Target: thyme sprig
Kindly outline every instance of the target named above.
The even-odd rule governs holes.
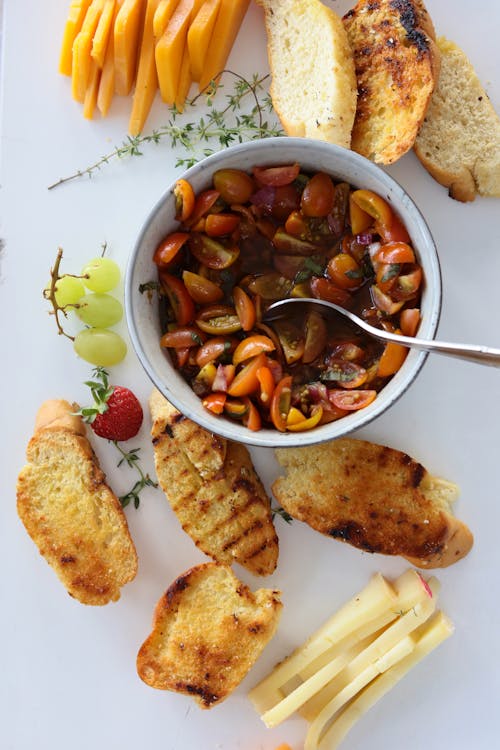
[[[273,506],[271,509],[271,514],[274,521],[275,515],[281,516],[286,523],[290,525],[293,521],[293,517],[283,508],[277,506]]]
[[[186,156],[177,158],[175,167],[189,168],[203,158],[222,148],[249,140],[276,136],[284,134],[276,120],[272,121],[265,115],[271,115],[273,111],[271,99],[263,87],[269,76],[254,74],[249,80],[231,70],[226,69],[222,71],[198,94],[188,102],[184,110],[180,111],[175,105],[169,108],[170,115],[166,124],[148,134],[127,137],[121,144],[89,166],[55,182],[47,188],[51,190],[63,184],[84,176],[91,177],[114,159],[143,155],[142,147],[151,143],[158,144],[165,139],[169,140],[171,148],[182,146],[186,152]],[[217,95],[224,87],[220,77],[231,75],[235,80],[232,93],[226,95],[226,104],[220,108],[216,106]],[[196,121],[192,120],[192,110],[198,103],[200,98],[204,98],[207,112]],[[252,103],[249,110],[243,111],[243,104],[248,98]]]
[[[143,472],[140,465],[140,459],[139,454],[140,448],[135,448],[128,451],[123,450],[117,441],[111,441],[122,456],[117,465],[119,467],[125,463],[139,474],[139,478],[127,493],[119,497],[120,502],[123,508],[127,507],[132,501],[136,510],[140,504],[140,492],[147,486],[156,488],[158,485],[148,474]]]

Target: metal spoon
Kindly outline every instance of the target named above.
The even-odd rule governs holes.
[[[355,314],[333,303],[319,299],[307,298],[287,298],[271,304],[263,317],[263,321],[270,321],[274,319],[282,318],[291,313],[291,305],[296,307],[295,313],[299,311],[299,306],[317,307],[338,313],[375,338],[385,341],[392,341],[419,350],[437,353],[462,359],[489,366],[500,367],[500,349],[476,345],[460,344],[415,338],[393,333],[374,327]]]

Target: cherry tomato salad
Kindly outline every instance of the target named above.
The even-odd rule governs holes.
[[[250,431],[272,426],[280,431],[303,431],[330,422],[369,405],[406,359],[407,348],[395,343],[382,344],[347,323],[333,324],[317,312],[266,323],[262,319],[270,303],[288,297],[311,297],[331,301],[354,311],[378,327],[414,336],[419,326],[422,270],[414,254],[407,230],[386,201],[373,192],[337,182],[324,172],[304,173],[298,163],[282,166],[255,166],[250,173],[237,169],[222,169],[214,173],[211,186],[196,195],[188,181],[179,179],[174,190],[178,229],[164,238],[153,255],[159,278],[162,325],[161,346],[168,350],[176,366],[210,413],[240,420]]]

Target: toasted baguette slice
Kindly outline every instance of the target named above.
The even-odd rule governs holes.
[[[218,562],[230,565],[236,561],[258,576],[271,574],[276,567],[278,554],[278,541],[272,520],[269,499],[254,469],[249,452],[245,446],[216,436],[188,420],[156,390],[150,400],[155,466],[158,480],[182,526],[201,550]]]
[[[278,449],[276,453],[279,463],[286,469],[286,475],[277,479],[272,486],[273,492],[280,503],[292,516],[309,524],[312,528],[366,551],[405,557],[419,568],[446,567],[468,554],[473,542],[472,534],[466,526],[452,515],[450,505],[459,492],[455,484],[431,476],[422,465],[403,452],[370,442],[345,438],[317,446],[292,449]]]
[[[151,687],[183,693],[193,697],[202,708],[207,709],[223,701],[240,683],[249,671],[275,632],[282,609],[278,590],[260,589],[254,593],[235,576],[229,567],[213,563],[206,563],[192,568],[178,578],[160,599],[155,610],[151,633],[140,648],[137,658],[137,670],[141,679]]]
[[[422,2],[418,0],[361,0],[343,18],[354,56],[358,91],[357,111],[352,134],[352,149],[378,163],[389,164],[397,160],[412,147],[426,111],[439,74],[439,55],[432,22]]]
[[[105,482],[105,477],[87,438],[83,421],[72,414],[78,407],[62,400],[44,402],[38,414],[34,434],[28,445],[27,452],[28,463],[20,472],[17,488],[17,507],[19,515],[28,533],[67,589],[69,594],[84,604],[102,605],[120,598],[120,587],[133,579],[137,571],[137,556],[124,513],[117,498]]]
[[[357,93],[353,57],[341,19],[319,0],[257,0],[264,10],[268,44],[268,55],[272,76],[270,91],[274,108],[287,134],[291,136],[303,136],[326,141],[349,148],[356,107]]]
[[[474,200],[476,195],[500,197],[500,120],[467,57],[457,45],[441,37],[438,42],[441,53],[441,70],[439,80],[428,110],[415,142],[415,152],[422,163],[437,181],[448,188],[451,197],[464,202]]]

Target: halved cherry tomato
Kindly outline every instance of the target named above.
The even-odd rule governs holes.
[[[388,293],[396,283],[398,275],[400,274],[401,269],[401,265],[397,263],[388,263],[390,264],[381,263],[377,264],[376,279],[377,286],[383,293]]]
[[[390,296],[386,294],[376,285],[372,285],[370,288],[371,297],[376,308],[390,315],[392,315],[399,311],[404,304],[404,300],[398,301],[394,301]]]
[[[236,313],[240,321],[242,329],[245,331],[250,331],[254,327],[256,319],[256,311],[255,306],[252,300],[241,287],[237,286],[233,290],[233,297]]]
[[[183,326],[187,325],[193,321],[195,314],[195,305],[182,280],[171,274],[161,271],[160,276],[162,287],[167,295],[178,325]]]
[[[288,430],[291,426],[296,425],[301,422],[306,422],[306,416],[297,407],[291,406],[287,416],[286,424]]]
[[[318,172],[307,182],[302,193],[300,206],[303,214],[308,217],[325,217],[332,211],[335,200],[335,187],[330,177],[326,174],[322,172]]]
[[[225,403],[224,408],[224,412],[229,416],[233,418],[240,419],[246,414],[248,410],[248,406],[246,402],[242,400],[238,399],[228,398]]]
[[[257,294],[265,300],[278,300],[286,297],[292,286],[291,280],[287,279],[277,272],[271,271],[255,277],[248,283],[248,288],[253,294]]]
[[[307,233],[308,227],[303,215],[300,211],[294,210],[289,215],[285,223],[285,230],[288,234],[299,237],[303,237]]]
[[[206,215],[219,198],[220,194],[218,190],[209,189],[199,194],[196,198],[193,210],[189,217],[189,219],[184,222],[187,228],[191,229],[200,219]]]
[[[377,375],[381,377],[386,377],[392,375],[398,371],[402,365],[408,353],[408,348],[397,343],[393,342],[388,342],[385,346],[384,350],[379,362],[377,370]]]
[[[280,221],[286,221],[286,220],[290,213],[298,209],[300,204],[300,199],[299,194],[293,184],[280,186],[274,188],[274,196],[271,209],[271,216]]]
[[[252,170],[254,176],[259,184],[277,187],[287,185],[291,183],[296,179],[300,172],[300,165],[296,163],[288,166],[268,167],[254,167]]]
[[[180,368],[184,367],[187,363],[190,355],[190,348],[178,348],[175,350],[175,354],[177,361],[177,367]]]
[[[177,232],[169,235],[159,244],[153,256],[153,262],[157,265],[159,269],[165,269],[169,268],[182,247],[190,237],[189,233]]]
[[[363,274],[361,268],[351,255],[344,253],[339,253],[330,260],[327,266],[327,273],[330,278],[336,285],[342,289],[353,289],[360,286],[363,280]]]
[[[224,355],[233,351],[236,345],[236,340],[232,340],[231,338],[219,336],[211,338],[201,346],[196,355],[196,364],[200,367],[202,367],[209,362],[213,361]]]
[[[221,270],[227,268],[233,264],[238,257],[240,252],[239,248],[235,245],[228,247],[202,233],[192,233],[190,236],[189,247],[195,258],[201,263],[214,270]]]
[[[285,432],[287,427],[287,419],[291,404],[291,398],[292,376],[289,375],[282,378],[276,386],[271,400],[270,411],[271,420],[275,427],[281,432]]]
[[[375,400],[377,393],[375,390],[337,390],[333,389],[329,391],[329,397],[334,405],[335,406],[346,411],[355,411],[366,407]]]
[[[255,183],[251,176],[242,170],[228,168],[216,171],[213,176],[213,184],[223,200],[229,205],[236,204],[246,204],[255,190]]]
[[[411,271],[404,275],[400,275],[394,288],[394,297],[399,300],[407,300],[412,298],[417,292],[420,287],[422,279],[422,270],[418,265]]]
[[[222,213],[218,213],[216,214],[209,214],[205,220],[205,231],[208,236],[213,237],[217,237],[231,234],[239,225],[240,221],[240,217],[234,214]]]
[[[207,304],[217,302],[223,298],[224,294],[223,290],[216,284],[209,279],[185,269],[182,276],[183,281],[190,296],[194,301],[200,304]]]
[[[321,420],[323,415],[323,409],[322,405],[312,406],[312,412],[311,416],[305,419],[294,424],[287,424],[287,430],[292,432],[296,432],[309,430],[317,426]]]
[[[299,361],[303,357],[305,346],[305,341],[302,331],[292,321],[286,320],[277,320],[274,324],[274,328],[278,335],[285,359],[286,363],[289,365]]]
[[[304,350],[302,360],[305,363],[311,363],[319,356],[325,347],[328,333],[326,324],[322,316],[314,310],[308,313],[305,322],[305,337]]]
[[[402,333],[407,336],[415,336],[420,322],[420,310],[417,308],[408,308],[401,311],[400,320],[399,320]]]
[[[413,249],[406,243],[402,242],[390,242],[383,245],[377,253],[376,256],[376,261],[385,264],[394,264],[415,263],[415,257]]]
[[[393,212],[389,205],[385,200],[375,193],[369,190],[355,190],[351,195],[352,200],[366,213],[367,213],[383,226],[390,227],[393,220]]]
[[[242,399],[247,407],[247,410],[242,419],[243,425],[252,431],[257,431],[261,429],[262,425],[262,421],[261,416],[259,411],[255,405],[247,396]]]
[[[269,405],[275,386],[275,381],[270,368],[267,365],[260,368],[256,373],[260,386],[259,400],[264,405]]]
[[[322,299],[343,306],[347,307],[352,299],[350,293],[345,289],[341,289],[333,284],[331,281],[323,277],[313,277],[310,282],[311,292],[315,298]]]
[[[236,366],[246,360],[256,356],[262,352],[269,352],[275,350],[275,346],[272,340],[267,336],[256,334],[241,341],[236,348],[233,355],[233,364]]]
[[[360,360],[364,357],[365,353],[363,349],[355,343],[348,341],[344,341],[336,346],[332,353],[334,359],[342,359],[349,362],[356,362]]]
[[[202,405],[209,411],[214,414],[219,415],[223,413],[225,404],[227,397],[227,393],[211,393],[202,399]]]
[[[330,358],[328,362],[328,367],[322,376],[322,380],[337,381],[343,388],[350,389],[358,388],[366,382],[367,378],[367,370],[354,362],[343,359]]]
[[[178,221],[185,222],[192,214],[195,204],[195,196],[194,191],[190,183],[182,178],[176,181],[174,188],[175,206],[175,219]]]
[[[384,243],[393,242],[403,242],[407,243],[410,242],[410,237],[405,227],[397,215],[393,213],[392,222],[388,227],[376,221],[375,229],[382,239]]]
[[[261,367],[265,366],[267,361],[264,352],[252,359],[240,372],[238,372],[228,390],[229,395],[237,397],[246,396],[251,394],[258,390],[259,386],[259,381],[257,377],[257,372]]]
[[[163,334],[160,340],[160,346],[166,348],[184,349],[202,345],[205,337],[201,331],[194,327],[181,327]]]
[[[312,255],[318,251],[318,247],[313,243],[293,235],[286,233],[283,229],[278,228],[274,235],[272,240],[275,250],[280,253],[284,253],[288,255],[293,255],[308,256]]]
[[[353,235],[357,235],[363,232],[373,225],[373,218],[367,213],[352,199],[352,194],[349,197],[349,210],[351,231]]]
[[[196,321],[199,328],[206,333],[211,334],[220,334],[225,335],[234,333],[241,329],[241,324],[234,308],[226,305],[211,305],[202,309],[198,314]]]
[[[213,384],[217,373],[217,369],[213,362],[209,362],[200,369],[196,376],[194,380],[198,388],[201,386],[201,390],[205,392],[212,390],[219,390],[213,388]]]

